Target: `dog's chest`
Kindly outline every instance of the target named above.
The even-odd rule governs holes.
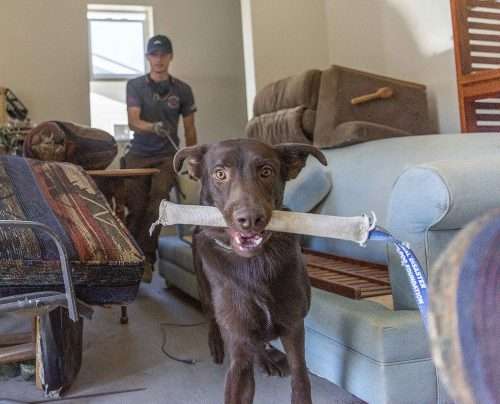
[[[202,232],[196,236],[196,254],[200,261],[200,268],[205,275],[210,287],[211,300],[218,324],[232,334],[263,340],[268,340],[277,337],[298,321],[302,320],[308,310],[310,293],[309,284],[304,268],[299,244],[296,236],[280,233],[274,234],[261,255],[250,259],[241,257],[217,245],[209,234]]]
[[[217,271],[210,271],[208,276],[211,286],[212,300],[217,320],[220,326],[228,330],[233,334],[263,340],[271,340],[281,335],[284,328],[299,316],[297,312],[289,309],[288,301],[291,294],[283,292],[292,292],[295,297],[301,296],[304,285],[299,285],[293,272],[301,267],[297,263],[283,260],[262,259],[241,261],[237,258],[233,260],[227,256],[220,257],[203,265],[217,266]]]
[[[275,338],[280,334],[279,317],[275,311],[276,303],[269,294],[264,295],[255,291],[244,291],[229,284],[221,289],[218,289],[218,293],[213,294],[213,300],[216,317],[219,324],[224,328],[233,334],[237,334],[243,337],[255,338],[261,340],[269,340]]]

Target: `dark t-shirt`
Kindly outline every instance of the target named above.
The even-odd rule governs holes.
[[[172,76],[163,82],[152,82],[148,74],[128,81],[126,92],[127,107],[137,107],[141,108],[140,119],[149,122],[156,122],[161,121],[167,126],[172,140],[179,146],[179,140],[177,132],[180,114],[185,117],[196,111],[193,93],[190,86],[186,83]],[[176,151],[169,140],[151,133],[135,132],[130,151],[136,154],[148,156],[171,155]]]

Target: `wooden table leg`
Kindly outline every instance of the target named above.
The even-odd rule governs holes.
[[[121,314],[120,323],[123,324],[128,324],[128,319],[127,306],[123,305],[121,307]]]

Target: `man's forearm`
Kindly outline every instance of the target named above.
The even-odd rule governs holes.
[[[149,122],[142,120],[136,120],[129,122],[129,127],[134,131],[140,132],[143,133],[154,133],[154,129],[153,127],[154,123]]]
[[[185,131],[185,138],[186,146],[192,146],[197,144],[197,137],[196,128],[194,127],[190,128],[186,128]]]

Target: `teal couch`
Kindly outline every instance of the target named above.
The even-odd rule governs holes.
[[[333,185],[332,190],[314,210],[317,213],[348,216],[374,211],[380,225],[388,229],[395,237],[409,242],[428,275],[432,277],[432,265],[454,235],[470,221],[491,208],[500,207],[500,134],[471,134],[467,135],[430,135],[402,137],[373,141],[341,148],[323,150],[329,161],[328,167],[321,167],[311,159],[299,177],[311,176],[311,172],[321,170],[330,178]],[[349,242],[311,237],[304,240],[308,247],[366,261],[388,264],[393,292],[394,310],[372,301],[354,300],[313,288],[312,306],[306,321],[306,349],[308,366],[311,372],[327,379],[370,403],[414,404],[450,402],[437,377],[431,358],[428,340],[412,295],[406,275],[393,249],[380,242],[371,242],[364,248]],[[190,246],[175,236],[165,236],[159,240],[159,268],[168,283],[195,297],[197,293]],[[286,200],[293,205],[288,192]]]

